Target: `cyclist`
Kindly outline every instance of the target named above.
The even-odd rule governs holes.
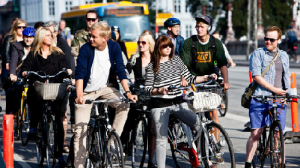
[[[106,21],[101,21],[94,24],[91,28],[91,37],[89,42],[82,46],[79,52],[75,76],[76,80],[76,91],[77,95],[75,109],[75,122],[74,145],[74,151],[75,159],[74,164],[76,168],[84,167],[86,152],[86,143],[85,139],[87,127],[89,121],[92,104],[84,104],[86,99],[95,99],[99,97],[102,99],[118,99],[123,96],[117,89],[119,86],[116,79],[116,75],[117,75],[128,98],[134,102],[138,99],[136,95],[132,95],[129,89],[122,57],[120,46],[116,43],[108,39],[111,37],[111,28]],[[116,109],[115,118],[112,127],[120,136],[122,134],[123,128],[126,121],[129,108],[129,104],[118,102],[119,103],[108,104]]]
[[[69,27],[66,27],[66,23],[65,20],[60,20],[59,25],[59,33],[63,39],[67,41],[68,45],[71,46],[71,42],[72,38],[71,35],[71,31]]]
[[[289,26],[289,29],[286,34],[286,39],[288,47],[288,52],[290,55],[290,59],[293,58],[296,63],[299,63],[299,61],[297,61],[297,51],[296,53],[298,44],[297,34],[295,30],[294,31],[292,26]]]
[[[215,73],[215,69],[214,62],[216,61],[219,68],[224,79],[224,88],[229,90],[230,85],[228,82],[227,59],[226,59],[222,43],[217,39],[209,35],[209,33],[213,21],[211,17],[207,15],[202,16],[195,17],[196,23],[195,27],[197,31],[197,35],[194,35],[186,40],[185,40],[182,52],[181,57],[184,63],[188,68],[190,72],[194,75],[204,75],[208,74]],[[216,122],[219,123],[218,117],[217,110],[212,111],[214,112],[210,112],[210,118]]]
[[[155,42],[151,35],[147,33],[143,33],[143,34],[139,36],[137,52],[130,57],[129,62],[127,65],[127,69],[130,74],[133,70],[134,76],[135,85],[139,86],[140,84],[144,85],[145,84],[143,79],[145,78],[145,70],[146,66],[150,63],[151,57],[152,53],[153,54]],[[154,163],[153,162],[152,163],[154,154],[155,146],[155,138],[153,124],[152,119],[150,119],[150,116],[146,116],[148,117],[148,124],[149,128],[148,133],[148,154],[149,152],[148,167],[150,168],[155,167]],[[134,119],[136,119],[136,115],[139,113],[136,110],[137,107],[136,104],[131,104],[131,106],[126,123],[124,129],[124,131],[121,137],[122,142],[126,142],[129,138],[129,131],[133,129]]]
[[[249,70],[250,70],[254,80],[258,85],[253,95],[272,95],[272,93],[283,96],[287,93],[290,88],[289,80],[290,76],[289,65],[289,57],[285,51],[279,49],[278,46],[279,45],[282,33],[280,29],[276,26],[272,26],[267,29],[265,38],[264,39],[265,43],[265,47],[260,48],[254,51],[250,58],[250,63]],[[257,143],[262,133],[265,126],[269,124],[270,120],[268,113],[269,109],[269,104],[265,104],[258,101],[253,97],[250,103],[249,113],[251,126],[251,133],[249,138],[247,142],[246,151],[246,158],[245,167],[250,168],[251,164],[255,151],[257,147]],[[277,102],[280,113],[276,116],[278,120],[279,118],[283,131],[285,127],[286,115],[286,105],[279,102]],[[261,74],[269,64],[274,57],[278,53],[276,52],[280,52],[279,56],[264,77],[261,76]]]
[[[10,80],[14,82],[17,81],[18,75],[20,78],[20,67],[21,67],[29,52],[33,43],[35,33],[35,29],[31,27],[28,27],[23,30],[23,41],[14,43],[12,46],[11,50],[11,58],[9,62],[9,68]],[[16,112],[19,110],[20,106],[20,102],[22,94],[22,89],[23,89],[20,85],[16,84],[14,84],[14,88],[10,93],[13,97],[14,98],[12,103],[14,103],[13,107],[13,111]]]
[[[171,114],[193,129],[197,131],[200,127],[200,121],[198,117],[194,112],[189,109],[187,104],[183,100],[182,93],[175,89],[169,92],[168,87],[171,85],[180,86],[182,76],[190,83],[199,83],[208,80],[208,76],[197,76],[191,75],[179,56],[174,56],[174,46],[172,42],[168,37],[163,35],[159,37],[156,41],[151,61],[146,68],[146,74],[145,89],[151,96],[151,115],[153,120],[156,139],[156,156],[157,166],[160,168],[164,168],[166,159],[166,146],[168,134],[168,129],[169,115]],[[217,77],[214,73],[213,76],[216,80]]]
[[[27,71],[44,72],[42,75],[54,75],[60,71],[64,68],[67,68],[68,73],[71,74],[72,73],[70,65],[67,61],[66,56],[60,48],[54,46],[53,40],[55,37],[51,30],[44,28],[40,28],[36,33],[32,49],[25,60],[21,69],[23,77],[27,75]],[[59,164],[62,166],[66,165],[62,154],[64,137],[63,120],[64,113],[66,108],[67,100],[67,95],[64,101],[54,101],[52,105],[52,111],[55,112],[56,136],[55,140],[57,144],[55,155],[59,160]],[[30,120],[30,128],[29,137],[36,133],[37,125],[42,116],[43,106],[43,101],[36,98],[37,97],[32,84],[35,80],[31,78],[28,93],[28,103],[31,115]],[[59,78],[52,81],[52,82],[61,83],[62,79]],[[40,78],[39,81],[44,82]]]
[[[120,46],[122,51],[126,56],[127,59],[128,59],[126,45],[125,47],[125,42],[122,40],[121,39],[120,28],[117,26],[112,26],[111,28],[114,33],[115,33],[116,37],[116,41]],[[129,60],[127,60],[125,60],[127,61]]]
[[[175,47],[175,55],[176,55],[180,56],[184,42],[184,38],[183,37],[179,35],[179,31],[181,22],[176,18],[168,18],[164,23],[164,27],[167,28],[167,31],[165,35],[170,38],[172,42]]]
[[[16,111],[14,111],[14,95],[11,91],[11,88],[10,81],[7,77],[9,73],[9,64],[11,57],[11,46],[17,42],[23,41],[23,35],[22,33],[27,24],[24,20],[20,19],[17,19],[13,24],[13,25],[9,33],[4,39],[3,45],[2,48],[2,66],[1,79],[3,83],[3,88],[5,89],[6,101],[6,114],[11,114]]]

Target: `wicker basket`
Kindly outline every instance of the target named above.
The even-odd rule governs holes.
[[[35,81],[33,85],[35,89],[36,93],[36,95],[40,98],[44,100],[63,100],[67,94],[66,87],[67,89],[68,84],[64,83],[42,83],[38,81]]]
[[[190,103],[188,103],[189,108],[195,112],[205,112],[209,110],[217,109],[217,108],[221,103],[221,99],[220,95],[216,94],[217,93],[205,92],[194,92],[194,100]]]

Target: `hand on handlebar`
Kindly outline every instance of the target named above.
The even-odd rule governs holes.
[[[136,102],[138,99],[137,95],[127,94],[127,98],[131,100],[132,102]]]
[[[217,80],[217,75],[215,73],[211,74],[211,75],[213,79],[213,80]]]
[[[22,75],[23,77],[27,76],[27,71],[23,71],[25,72],[22,72]]]
[[[273,92],[277,95],[284,96],[289,92],[280,88],[274,88]]]
[[[84,104],[85,102],[85,100],[83,96],[79,96],[81,97],[77,97],[75,100],[76,104]]]
[[[10,74],[10,77],[11,81],[15,82],[16,80],[17,82],[17,78],[18,79],[16,75],[12,74]]]
[[[159,88],[158,91],[159,94],[167,95],[169,90],[167,89],[169,88],[161,87],[163,88]]]

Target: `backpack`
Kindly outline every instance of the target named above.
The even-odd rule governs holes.
[[[198,40],[197,35],[192,35],[191,38],[192,39],[191,52],[190,51],[191,55],[191,64],[190,62],[191,67],[195,68],[196,70],[195,52],[196,54],[197,48],[197,44]],[[210,35],[211,41],[211,47],[210,45],[209,49],[212,49],[212,54],[215,59],[216,57],[215,58],[216,54],[216,48],[215,37],[214,37]]]

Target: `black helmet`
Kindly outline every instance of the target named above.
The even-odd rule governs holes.
[[[173,27],[175,25],[179,25],[182,23],[176,18],[171,18],[167,19],[164,23],[164,27],[167,27],[165,28],[169,27]]]
[[[120,30],[118,26],[113,26],[111,27],[112,31],[116,31],[120,33]]]

